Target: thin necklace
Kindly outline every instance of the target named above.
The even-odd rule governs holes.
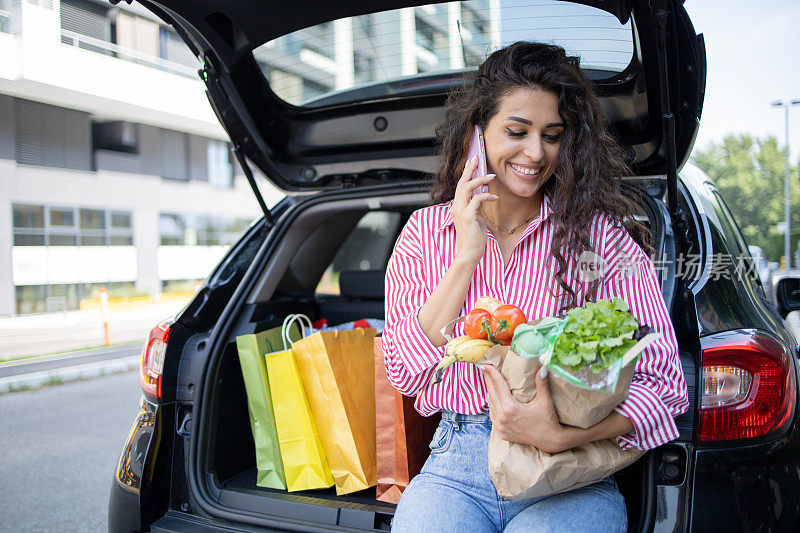
[[[488,221],[497,229],[506,231],[510,235],[522,227],[530,223],[539,213],[529,218],[519,225],[511,229],[510,228],[501,226],[495,223],[486,213],[481,205],[481,211]]]

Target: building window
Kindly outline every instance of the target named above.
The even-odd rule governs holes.
[[[13,205],[14,246],[41,246],[45,244],[44,227],[44,209],[42,206],[30,205]]]
[[[187,46],[174,30],[164,27],[159,27],[159,57],[168,61],[190,67],[198,67],[199,63],[197,59],[191,52]]]
[[[110,211],[94,209],[15,204],[13,208],[13,218],[14,246],[78,246],[133,245],[132,214],[126,211]]]
[[[366,83],[374,80],[375,62],[375,58],[364,51],[354,51],[354,74],[356,83]]]
[[[111,51],[105,43],[111,43],[111,22],[108,16],[108,8],[102,4],[86,0],[61,0],[60,7],[60,13],[62,33],[61,42],[102,54],[111,55]]]
[[[302,94],[304,100],[310,100],[327,94],[330,90],[329,88],[323,85],[307,79],[302,79]]]
[[[160,174],[162,178],[170,180],[189,181],[188,168],[188,139],[186,133],[161,129],[160,134],[159,160],[160,166]]]
[[[134,282],[110,282],[106,283],[81,283],[38,285],[19,285],[15,287],[16,313],[22,314],[54,312],[79,309],[81,300],[98,298],[100,289],[105,287],[110,298],[122,298],[140,295],[136,290]]]
[[[165,246],[172,245],[201,246],[230,245],[238,240],[250,223],[250,219],[236,219],[225,217],[197,215],[190,215],[168,214],[162,213],[159,218],[160,243]]]
[[[107,150],[133,154],[138,153],[139,135],[139,129],[138,124],[122,121],[110,121],[108,122],[97,122],[92,124],[92,135],[93,145],[95,150]]]
[[[215,140],[209,140],[207,147],[207,158],[208,180],[211,186],[223,189],[233,187],[233,166],[231,160],[231,152],[228,143]]]
[[[47,244],[51,246],[76,246],[78,242],[77,239],[77,217],[74,208],[51,208],[48,209],[49,228],[48,229],[48,240]]]
[[[17,163],[23,164],[81,170],[91,170],[91,127],[88,113],[81,112],[22,99],[15,99],[15,153]]]

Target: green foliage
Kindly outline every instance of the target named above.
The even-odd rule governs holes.
[[[563,331],[556,342],[551,361],[563,367],[569,367],[574,371],[585,364],[592,364],[592,371],[597,372],[606,369],[629,350],[637,342],[632,339],[633,333],[638,329],[639,325],[635,318],[629,313],[629,309],[625,301],[619,298],[587,303],[585,308],[576,307],[567,312],[569,319]]]
[[[695,150],[692,157],[694,164],[708,175],[717,186],[735,218],[748,244],[761,247],[770,261],[777,261],[784,253],[784,236],[777,233],[777,223],[784,221],[784,172],[785,150],[779,146],[775,135],[760,139],[746,134],[726,135],[720,143],[712,143],[707,148]],[[791,240],[794,251],[800,238],[800,188],[797,182],[799,164],[790,166]]]

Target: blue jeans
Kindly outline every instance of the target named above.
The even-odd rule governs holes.
[[[627,516],[625,503],[612,476],[592,485],[564,493],[537,498],[513,501],[499,496],[488,473],[488,443],[491,427],[488,413],[477,415],[464,415],[445,411],[431,443],[431,453],[420,474],[413,479],[404,492],[397,507],[391,530],[400,533],[441,532],[463,533],[500,531],[507,532],[586,532],[590,531],[605,532],[627,531]]]

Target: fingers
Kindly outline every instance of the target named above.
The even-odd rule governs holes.
[[[488,201],[491,202],[498,200],[498,198],[496,195],[486,192],[488,193],[481,193],[477,194],[471,199],[467,205],[467,211],[472,212],[477,212],[482,202]]]
[[[487,398],[490,408],[490,410],[494,407],[499,405],[498,400],[497,393],[495,389],[494,382],[494,378],[491,374],[489,370],[491,365],[486,365],[481,367],[482,372],[484,379],[487,394]]]
[[[492,396],[492,400],[496,407],[501,409],[507,413],[519,403],[513,396],[506,380],[494,366],[488,365],[484,369],[484,376],[487,383],[487,393]]]
[[[463,183],[459,183],[456,190],[455,197],[456,200],[461,206],[466,207],[473,198],[481,195],[482,194],[486,195],[490,193],[481,193],[473,195],[475,191],[491,183],[495,177],[494,173],[486,176],[480,176]],[[488,196],[494,197],[492,194]]]
[[[550,401],[550,393],[548,375],[548,369],[546,366],[542,366],[540,370],[536,374],[535,380],[536,382],[536,395],[535,400]]]

